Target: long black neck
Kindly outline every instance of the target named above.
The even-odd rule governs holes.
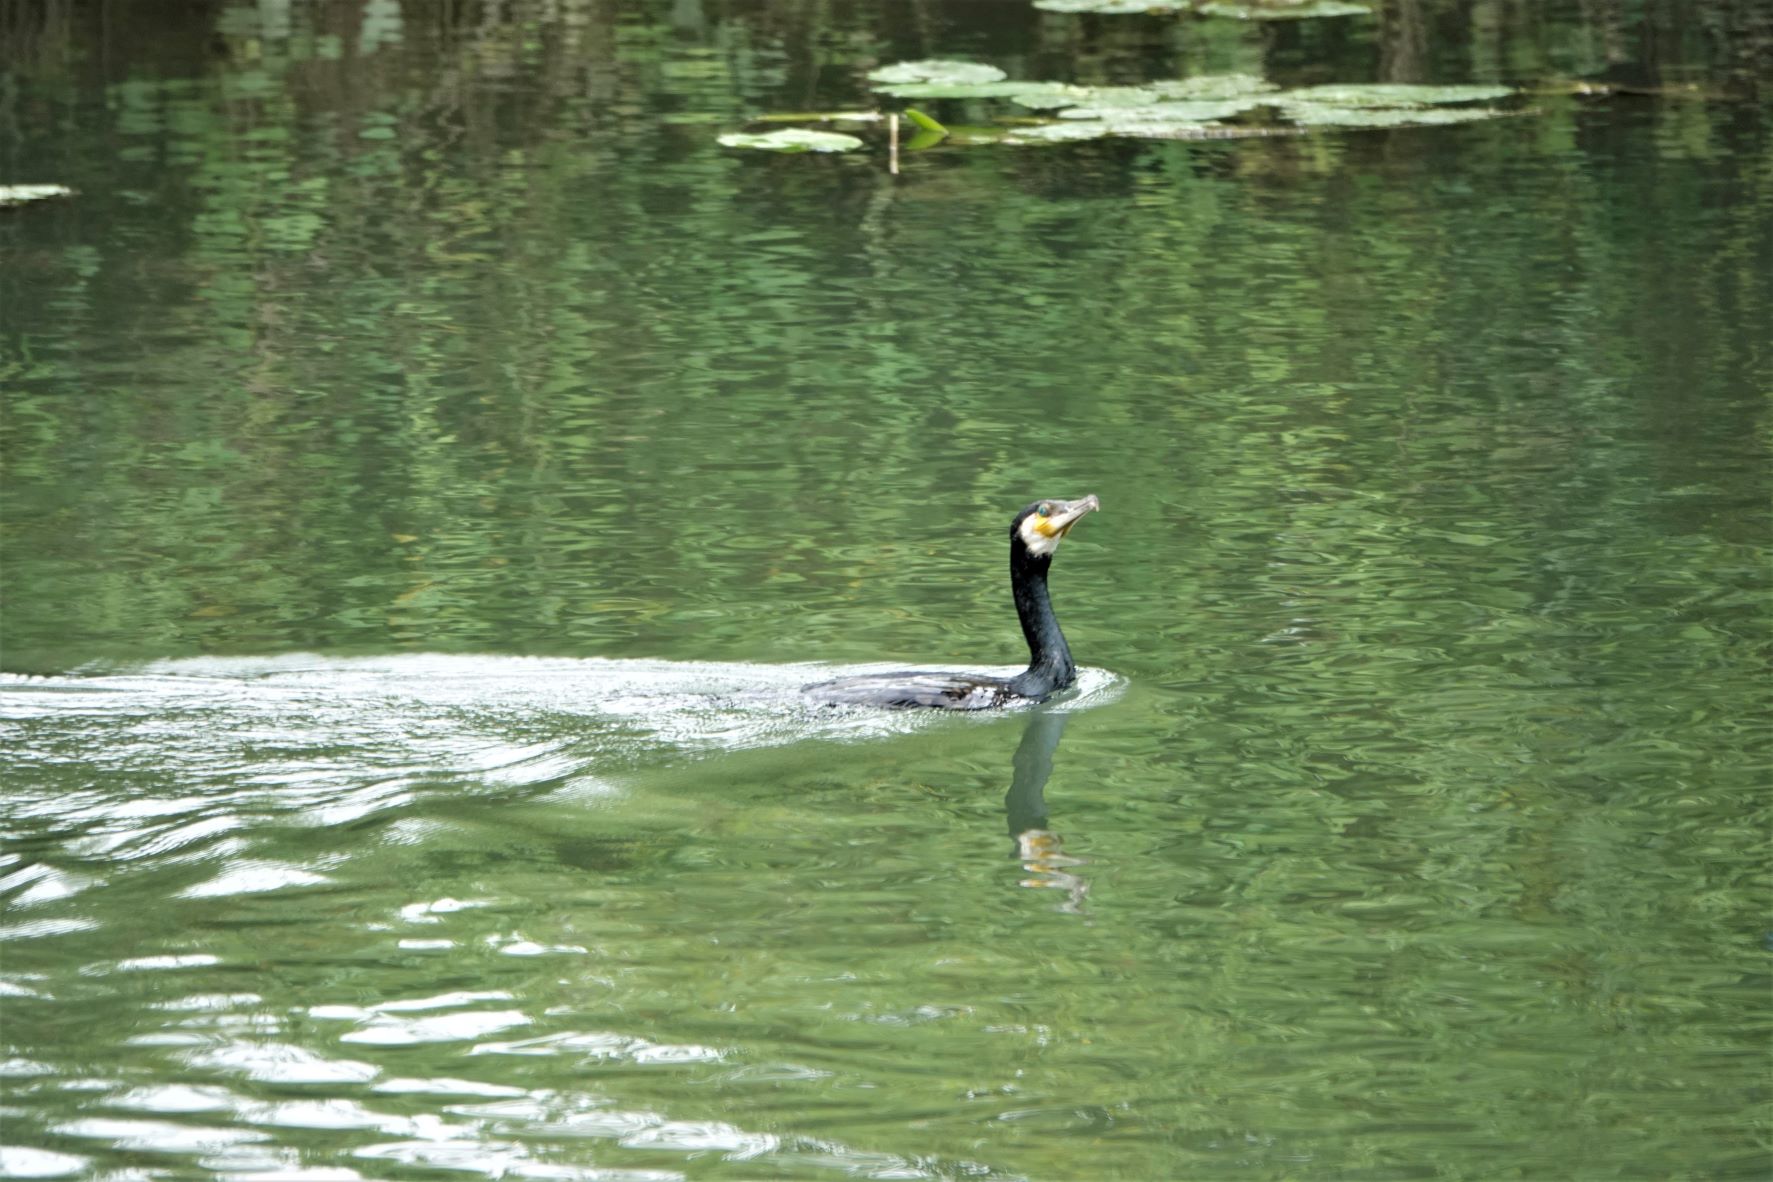
[[[1031,555],[1017,538],[1011,537],[1011,582],[1017,611],[1030,652],[1029,668],[1010,681],[1011,689],[1020,696],[1039,699],[1068,686],[1075,680],[1076,669],[1049,599],[1046,579],[1052,557]]]

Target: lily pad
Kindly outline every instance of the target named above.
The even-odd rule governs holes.
[[[1261,3],[1236,3],[1213,0],[1194,9],[1199,15],[1242,20],[1268,21],[1363,15],[1370,15],[1371,9],[1368,5],[1337,0],[1303,0],[1299,2]]]
[[[54,184],[26,184],[24,185],[0,185],[0,207],[23,204],[48,199],[71,196],[73,191],[65,186]]]
[[[1047,88],[1009,96],[1019,105],[1038,110],[1048,110],[1079,105],[1090,101],[1099,88],[1067,84],[1050,84]],[[1135,91],[1144,97],[1137,101],[1148,102],[1158,101],[1160,96],[1154,91],[1137,88],[1115,88],[1130,91]]]
[[[949,137],[947,143],[967,146],[1000,143],[1016,129],[999,125],[950,125],[948,129]]]
[[[1034,0],[1034,7],[1042,10],[1066,13],[1089,13],[1111,15],[1121,15],[1175,12],[1191,8],[1191,0]]]
[[[1303,129],[1227,125],[1155,119],[1140,121],[1080,120],[1050,123],[1015,129],[1004,135],[1000,142],[1019,145],[1044,145],[1075,142],[1106,138],[1127,138],[1195,141],[1252,138],[1304,134]]]
[[[1050,83],[1040,89],[1012,95],[1017,103],[1034,109],[1136,107],[1181,100],[1229,100],[1278,91],[1278,87],[1256,76],[1243,74],[1203,75],[1187,79],[1158,81],[1137,86],[1085,86]]]
[[[1286,91],[1272,96],[1272,101],[1282,103],[1299,102],[1347,107],[1404,107],[1492,100],[1514,94],[1511,87],[1491,85],[1443,85],[1389,84],[1328,84]]]
[[[998,143],[1032,145],[1077,142],[1110,137],[1185,140],[1235,139],[1306,134],[1316,128],[1397,128],[1465,123],[1517,113],[1484,106],[1460,106],[1519,94],[1509,87],[1489,85],[1331,84],[1282,91],[1258,75],[1231,73],[1157,81],[1135,86],[1090,86],[1053,82],[1008,80],[996,67],[942,60],[893,64],[871,73],[880,92],[906,98],[1008,99],[1046,115],[1042,118],[999,118],[993,127],[947,127],[920,111],[907,109],[904,116],[916,129],[903,144],[910,151],[945,142],[955,145]],[[854,137],[798,127],[761,135],[733,134],[720,137],[722,145],[790,152],[853,150],[863,145]],[[1284,9],[1321,11],[1338,0],[1260,0],[1255,6],[1271,13]],[[1250,124],[1223,123],[1258,107],[1273,107],[1276,119]],[[807,121],[879,118],[875,112],[838,112],[800,117]],[[1097,6],[1102,3],[1130,5],[1144,0],[1046,0],[1051,5]]]
[[[730,133],[719,136],[718,142],[726,147],[759,149],[784,153],[819,152],[848,152],[863,146],[863,141],[856,137],[841,133],[820,131],[801,128],[786,128],[765,133]]]
[[[1479,121],[1506,116],[1508,112],[1486,107],[1418,108],[1367,108],[1302,103],[1285,107],[1285,116],[1298,125],[1311,127],[1390,128],[1445,125]]]
[[[935,59],[929,60],[897,63],[871,71],[867,76],[873,82],[891,84],[933,83],[958,84],[977,84],[997,82],[1007,77],[1003,70],[985,64]]]
[[[799,112],[768,114],[754,117],[759,122],[845,122],[868,123],[878,122],[884,119],[884,115],[877,111],[833,111],[831,112]]]
[[[1153,89],[1135,86],[1103,86],[1085,88],[1086,93],[1074,103],[1066,105],[1087,106],[1093,108],[1119,108],[1142,107],[1162,100],[1162,96]]]
[[[911,99],[964,99],[1015,98],[1019,100],[1022,96],[1053,93],[1067,89],[1064,84],[1045,82],[998,81],[985,83],[923,82],[886,84],[875,87],[880,92],[891,96]]]
[[[1232,117],[1260,105],[1254,100],[1228,100],[1213,102],[1202,101],[1156,102],[1135,106],[1081,106],[1060,111],[1060,118],[1070,120],[1102,119],[1112,122],[1132,123],[1141,122],[1170,122],[1193,123],[1210,122]]]
[[[1194,99],[1228,99],[1273,92],[1279,89],[1275,84],[1255,75],[1232,73],[1233,74],[1199,75],[1184,79],[1148,83],[1145,88],[1156,92],[1167,100]]]
[[[1049,123],[1017,128],[1003,136],[1000,142],[1008,144],[1029,145],[1039,145],[1092,140],[1106,137],[1110,132],[1108,126],[1100,122],[1077,121],[1069,123]]]
[[[1060,92],[1015,96],[1017,104],[1037,109],[1052,109],[1068,107],[1088,107],[1094,109],[1140,107],[1164,101],[1164,96],[1154,89],[1142,87],[1120,86],[1086,87],[1073,85]]]
[[[1307,134],[1304,128],[1213,124],[1202,125],[1157,121],[1141,123],[1109,124],[1110,134],[1126,138],[1184,140],[1224,140],[1294,136]]]

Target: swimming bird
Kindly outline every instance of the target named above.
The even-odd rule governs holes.
[[[978,673],[907,671],[849,677],[803,687],[816,703],[900,708],[923,707],[962,710],[982,710],[1040,701],[1073,684],[1077,671],[1048,597],[1047,574],[1058,544],[1082,516],[1101,507],[1096,495],[1073,500],[1049,498],[1031,503],[1016,515],[1010,526],[1010,580],[1016,609],[1030,653],[1029,668],[1011,678],[1002,678]]]

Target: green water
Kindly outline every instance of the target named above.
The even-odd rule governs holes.
[[[0,1177],[722,1179],[1749,1179],[1769,1175],[1769,398],[1773,385],[1773,26],[1758,3],[1387,3],[1378,18],[1284,24],[1041,15],[1021,4],[369,4],[143,10],[112,3],[37,6],[0,23],[0,183],[67,183],[77,197],[1,212],[0,789]],[[993,61],[1014,76],[1112,84],[1237,69],[1289,84],[1380,81],[1614,82],[1630,93],[1532,96],[1533,114],[1473,126],[1222,142],[928,150],[891,177],[879,139],[847,158],[728,152],[713,137],[764,111],[856,106],[876,64],[932,55]],[[1084,685],[1056,709],[980,720],[815,710],[795,687],[856,663],[989,668],[1021,656],[1003,571],[1007,520],[1032,497],[1102,499],[1064,545],[1051,577]]]

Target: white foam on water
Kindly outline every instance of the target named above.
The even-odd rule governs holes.
[[[299,803],[321,824],[335,824],[402,805],[414,785],[440,776],[471,780],[492,790],[538,784],[562,785],[619,773],[639,758],[779,746],[805,740],[864,741],[956,721],[945,712],[819,707],[800,691],[811,682],[901,669],[894,665],[827,666],[424,654],[360,657],[291,654],[271,657],[204,657],[157,661],[132,670],[94,670],[58,677],[0,676],[0,722],[22,724],[25,759],[54,760],[62,743],[78,743],[81,757],[121,772],[194,773],[197,779],[225,777],[236,791],[266,793]],[[1047,708],[1074,712],[1111,701],[1125,685],[1106,670],[1083,669],[1075,689]],[[46,804],[64,816],[84,803],[62,798]],[[116,818],[114,800],[83,802]],[[1015,667],[978,670],[1008,676]],[[349,795],[330,791],[348,782]]]

